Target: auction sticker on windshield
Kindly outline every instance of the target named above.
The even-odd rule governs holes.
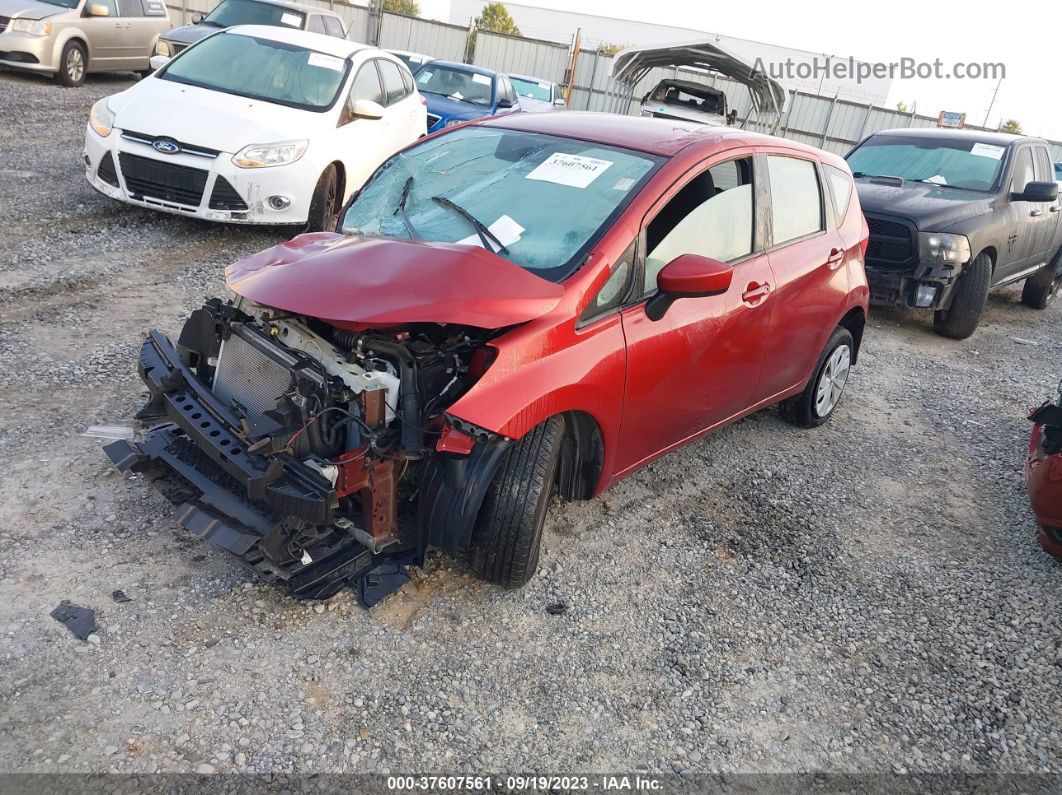
[[[302,19],[299,15],[287,13],[283,13],[281,16],[281,22],[286,25],[301,28]]]
[[[973,155],[990,158],[996,160],[1000,160],[1004,154],[1005,148],[1001,146],[979,143],[975,143],[969,152]]]
[[[485,75],[479,74],[472,74],[471,79],[472,77],[473,82],[479,83],[485,85],[490,85],[491,81],[489,77]]]
[[[554,153],[528,174],[527,179],[539,180],[567,186],[585,189],[602,173],[613,164],[612,161],[576,155]]]
[[[311,66],[330,69],[338,72],[342,72],[344,67],[344,60],[337,57],[315,52],[311,52],[308,56],[307,63]]]

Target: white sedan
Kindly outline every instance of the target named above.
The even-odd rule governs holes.
[[[238,26],[213,34],[171,59],[152,58],[157,72],[128,89],[94,104],[86,132],[84,159],[89,184],[111,198],[153,209],[217,221],[266,224],[305,224],[309,230],[331,229],[340,207],[390,155],[422,136],[426,128],[425,105],[405,65],[382,50],[322,34],[264,26]]]

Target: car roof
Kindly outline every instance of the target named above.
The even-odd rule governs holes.
[[[435,59],[428,55],[421,53],[391,48],[385,48],[385,51],[394,55],[411,56],[428,59],[434,61]]]
[[[335,12],[330,10],[301,3],[293,2],[290,0],[254,0],[254,2],[258,2],[270,5],[278,6],[300,11],[304,13],[317,13],[338,16]]]
[[[539,83],[555,84],[554,81],[548,80],[547,79],[533,76],[511,73],[507,73],[510,78]]]
[[[494,76],[500,74],[497,70],[493,70],[473,65],[437,59],[433,59],[429,64],[433,67],[447,67],[459,71],[490,76]]]
[[[935,128],[900,128],[877,131],[874,135],[882,135],[887,134],[891,136],[918,138],[938,138],[954,140],[966,140],[1003,146],[1022,140],[1042,140],[1025,136],[998,132],[963,129]]]
[[[770,145],[811,154],[826,163],[844,162],[838,157],[798,142],[729,127],[712,126],[678,120],[577,111],[566,111],[562,113],[512,114],[484,119],[479,125],[570,137],[671,158],[687,149],[700,150],[719,149],[721,143],[727,141],[733,146],[750,145]]]
[[[263,25],[239,25],[224,29],[224,32],[276,41],[310,49],[338,57],[344,58],[363,50],[376,49],[367,45],[345,39],[293,28]]]

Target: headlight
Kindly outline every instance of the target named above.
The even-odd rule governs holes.
[[[446,128],[457,125],[462,123],[467,120],[461,119],[450,119],[445,122],[444,128]]]
[[[9,29],[14,32],[21,32],[36,36],[46,36],[50,35],[52,31],[52,27],[51,23],[45,20],[19,19],[15,19],[11,21]]]
[[[156,44],[154,54],[159,56],[172,57],[173,55],[173,49],[170,43],[164,40],[159,39]]]
[[[297,161],[305,152],[308,144],[307,140],[300,140],[270,144],[253,144],[246,147],[232,157],[232,162],[240,168],[260,168],[287,164]]]
[[[971,250],[968,238],[962,235],[926,232],[921,232],[919,236],[919,248],[920,260],[945,263],[960,264],[968,261],[971,257]]]
[[[89,123],[93,130],[102,137],[107,137],[110,133],[114,125],[115,115],[109,107],[107,98],[98,101],[91,107]]]

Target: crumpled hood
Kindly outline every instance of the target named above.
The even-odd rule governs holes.
[[[954,223],[991,211],[992,196],[980,192],[940,187],[920,182],[905,182],[903,188],[871,183],[865,178],[858,178],[856,182],[861,208],[866,213],[880,213],[909,219],[922,231],[942,231]]]
[[[386,326],[423,322],[458,324],[490,329],[526,322],[546,314],[559,303],[564,288],[539,277],[500,256],[475,246],[374,237],[346,236],[334,233],[305,234],[234,263],[226,270],[226,282],[234,292],[257,303],[341,325]]]
[[[161,38],[181,44],[189,45],[197,42],[208,36],[218,32],[224,29],[213,25],[194,25],[190,24],[171,29],[161,34]]]
[[[72,10],[60,6],[29,0],[0,0],[0,16],[5,16],[15,18],[41,19]]]
[[[109,98],[110,107],[116,114],[115,127],[154,136],[167,136],[182,142],[233,153],[252,143],[268,143],[312,137],[313,130],[330,114],[317,114],[153,77],[141,81],[126,91]]]

